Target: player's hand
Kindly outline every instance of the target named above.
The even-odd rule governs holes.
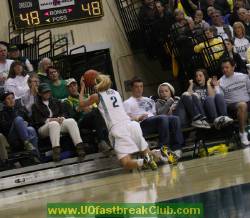
[[[85,91],[85,89],[86,85],[85,87],[84,77],[82,75],[80,82],[81,89],[84,93]]]

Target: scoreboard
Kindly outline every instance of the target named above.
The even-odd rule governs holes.
[[[100,17],[104,16],[103,8],[102,4],[102,0],[9,0],[9,1],[13,22],[16,30],[17,29],[34,28],[47,25],[52,25],[61,23],[65,23],[73,21],[77,21],[87,19],[91,19]]]

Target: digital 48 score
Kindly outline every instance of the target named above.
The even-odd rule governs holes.
[[[102,0],[39,0],[35,1],[31,0],[9,0],[11,11],[12,18],[16,29],[35,28],[40,26],[56,24],[61,23],[65,23],[73,21],[77,21],[87,19],[91,19],[101,17],[104,15],[103,11]]]

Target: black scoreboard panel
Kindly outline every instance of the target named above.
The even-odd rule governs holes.
[[[104,15],[102,3],[102,0],[9,0],[13,22],[16,29],[35,28],[40,26],[51,25],[62,23],[68,23],[66,22],[76,21],[101,17]]]

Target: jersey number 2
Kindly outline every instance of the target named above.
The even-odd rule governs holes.
[[[113,103],[113,107],[115,108],[120,106],[117,104],[117,98],[114,96],[113,96],[110,98]]]

